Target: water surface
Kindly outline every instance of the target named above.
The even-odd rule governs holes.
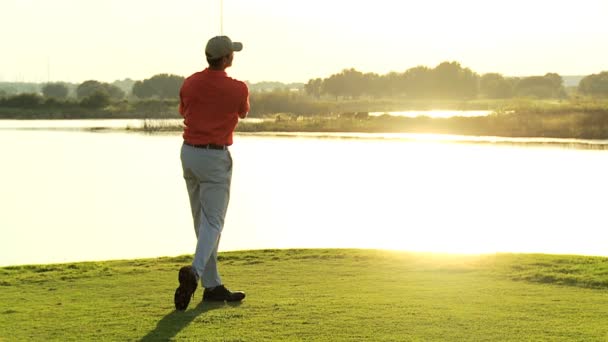
[[[232,195],[220,250],[302,247],[306,248],[331,247],[384,248],[403,250],[468,253],[527,252],[608,255],[608,233],[605,217],[605,200],[607,192],[608,152],[596,146],[605,146],[602,142],[545,140],[541,143],[503,140],[447,139],[442,136],[344,135],[309,134],[298,136],[237,135],[232,149],[234,168]],[[180,134],[149,135],[133,133],[50,130],[20,130],[4,128],[0,133],[2,168],[0,206],[0,265],[161,256],[192,253],[196,245],[179,158]]]

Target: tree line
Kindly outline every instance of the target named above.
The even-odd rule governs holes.
[[[444,62],[433,68],[422,66],[415,67],[402,72],[391,72],[385,75],[380,75],[373,73],[363,73],[354,69],[347,69],[326,78],[318,78],[309,80],[305,87],[307,94],[314,97],[331,96],[337,98],[357,98],[364,96],[375,98],[396,97],[415,99],[443,99],[466,100],[481,98],[494,99],[504,99],[516,97],[555,98],[563,98],[567,97],[562,77],[555,73],[548,73],[542,76],[518,77],[506,77],[498,73],[488,73],[480,75],[467,68],[462,67],[458,62]],[[584,78],[578,88],[579,94],[594,96],[608,96],[608,72],[603,72],[598,75],[591,75]]]
[[[517,77],[507,77],[497,73],[488,73],[480,75],[456,62],[443,62],[433,68],[418,66],[402,72],[391,72],[384,75],[365,73],[352,69],[345,69],[326,78],[314,78],[303,85],[303,92],[285,88],[272,91],[254,91],[278,85],[263,81],[264,87],[251,87],[252,115],[257,116],[273,113],[318,114],[333,111],[345,100],[355,103],[360,100],[372,101],[376,104],[382,103],[383,99],[418,100],[438,100],[505,99],[517,97],[548,98],[564,98],[568,96],[561,76],[552,72],[541,76]],[[119,85],[90,80],[84,81],[73,88],[62,82],[48,83],[41,87],[41,94],[31,93],[8,95],[0,90],[0,107],[34,109],[52,108],[75,111],[79,108],[98,110],[111,106],[117,111],[124,110],[128,113],[134,110],[157,112],[175,111],[172,107],[178,97],[180,88],[184,80],[182,76],[162,73],[140,81],[123,80]],[[608,98],[608,71],[583,77],[576,89],[579,95]],[[130,92],[124,88],[130,86]],[[70,89],[74,95],[70,97]],[[157,105],[160,109],[153,110]]]
[[[75,108],[79,107],[91,109],[99,109],[107,107],[111,104],[126,100],[128,95],[140,100],[174,100],[178,97],[179,91],[184,78],[180,76],[167,74],[159,74],[142,81],[128,82],[131,80],[125,80],[124,83],[133,83],[129,94],[117,85],[91,80],[84,81],[75,87],[75,98],[70,98],[70,86],[63,82],[57,82],[44,84],[41,89],[42,94],[32,91],[9,96],[0,92],[0,107],[34,109],[42,107],[65,108]]]

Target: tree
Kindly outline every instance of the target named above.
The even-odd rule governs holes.
[[[480,93],[487,98],[494,99],[500,99],[509,98],[513,96],[513,83],[510,79],[505,79],[501,74],[495,73],[488,73],[481,76],[480,81]]]
[[[391,72],[385,76],[381,76],[376,80],[374,93],[381,95],[387,95],[391,96],[400,95],[405,92],[405,78],[403,77],[403,73]]]
[[[466,98],[472,98],[476,96],[478,91],[478,76],[468,68],[462,68],[460,64],[456,62],[443,62],[434,69],[432,73],[434,86],[433,97],[448,98],[457,98],[461,99]]]
[[[155,96],[156,92],[149,82],[144,83],[143,81],[137,81],[133,84],[132,93],[132,94],[141,99],[150,98]]]
[[[19,108],[34,108],[38,106],[43,103],[43,98],[37,94],[28,93],[21,94],[6,98],[3,102],[6,107]]]
[[[547,81],[551,83],[552,87],[552,88],[557,90],[563,87],[563,82],[564,84],[562,77],[556,73],[547,73],[544,77]]]
[[[102,83],[102,88],[106,90],[110,98],[111,99],[117,101],[121,100],[125,97],[125,93],[122,89],[117,86],[110,84],[106,83]]]
[[[553,73],[549,73],[544,76],[534,76],[526,77],[518,81],[515,86],[515,93],[519,96],[531,96],[539,98],[555,98],[564,96],[565,92],[563,85],[563,79],[557,74]]]
[[[345,95],[345,88],[343,82],[344,82],[343,78],[338,75],[340,74],[335,74],[323,80],[322,87],[322,92],[337,97]]]
[[[102,89],[102,84],[99,82],[95,80],[87,80],[82,83],[76,88],[76,92],[77,98],[81,100],[93,94],[93,93]]]
[[[86,108],[97,109],[104,108],[110,104],[110,96],[105,89],[99,89],[94,92],[80,101],[81,106]]]
[[[135,82],[133,86],[132,93],[139,98],[147,98],[156,97],[163,99],[178,98],[180,89],[185,77],[169,74],[159,74],[147,79]]]
[[[133,84],[136,82],[129,78],[125,78],[124,80],[116,80],[110,84],[119,88],[126,94],[132,91]]]
[[[429,97],[433,91],[433,87],[432,70],[425,66],[416,66],[418,67],[411,68],[405,71],[402,76],[403,84],[403,90],[407,97],[414,98],[422,98]]]
[[[580,82],[578,88],[579,92],[586,95],[602,97],[608,97],[608,71],[603,71],[602,73],[589,75],[583,78]]]
[[[67,97],[69,91],[66,85],[62,83],[47,83],[47,84],[43,86],[42,91],[43,95],[48,98],[63,99]]]
[[[364,78],[363,83],[365,88],[364,93],[370,96],[376,97],[380,97],[384,96],[389,95],[389,91],[388,78],[387,76],[381,76],[377,74],[373,73],[367,73],[363,75]]]
[[[357,98],[366,92],[366,89],[369,89],[369,84],[366,84],[366,76],[362,73],[358,71],[353,68],[343,70],[340,76],[344,79],[343,84],[345,93],[353,98]]]
[[[304,87],[307,94],[316,98],[320,98],[321,94],[322,86],[322,80],[319,78],[315,78],[317,79],[312,79],[308,81]]]
[[[350,69],[345,69],[340,73],[332,75],[328,78],[323,80],[321,88],[323,93],[330,94],[337,97],[340,96],[349,96],[352,98],[356,98],[365,93],[370,88],[370,84],[367,82],[368,78],[362,73],[352,68]]]
[[[78,86],[76,90],[77,98],[81,100],[92,95],[93,93],[98,92],[105,92],[108,96],[109,99],[116,100],[120,100],[124,98],[125,94],[119,87],[106,83],[102,83],[95,80],[89,80],[82,83]]]

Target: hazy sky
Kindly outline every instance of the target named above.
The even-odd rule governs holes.
[[[402,71],[418,65],[434,66],[443,61],[454,60],[479,73],[498,72],[508,75],[532,75],[556,72],[563,75],[588,74],[608,70],[608,0],[512,0],[508,1],[480,0],[372,0],[224,0],[224,33],[244,44],[244,50],[235,57],[234,67],[229,70],[230,76],[254,82],[264,81],[303,82],[316,77],[326,77],[350,66],[366,72]],[[108,81],[127,78],[144,79],[158,73],[172,73],[186,76],[207,66],[203,56],[205,41],[220,32],[220,0],[0,0],[0,30],[2,34],[0,58],[0,81],[48,81],[80,82],[89,79]]]

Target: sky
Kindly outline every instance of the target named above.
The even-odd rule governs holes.
[[[141,80],[162,72],[186,76],[205,68],[204,49],[207,40],[221,32],[244,44],[244,50],[236,54],[233,66],[227,71],[231,77],[249,81],[307,82],[311,78],[327,77],[346,68],[382,74],[392,71],[402,72],[418,65],[433,67],[444,61],[456,61],[478,73],[497,72],[510,76],[543,75],[549,71],[563,75],[586,75],[608,70],[608,0],[500,0],[411,0],[222,0],[190,0],[0,0],[0,81],[41,82],[67,81],[77,83],[91,79],[107,82],[127,78]]]

